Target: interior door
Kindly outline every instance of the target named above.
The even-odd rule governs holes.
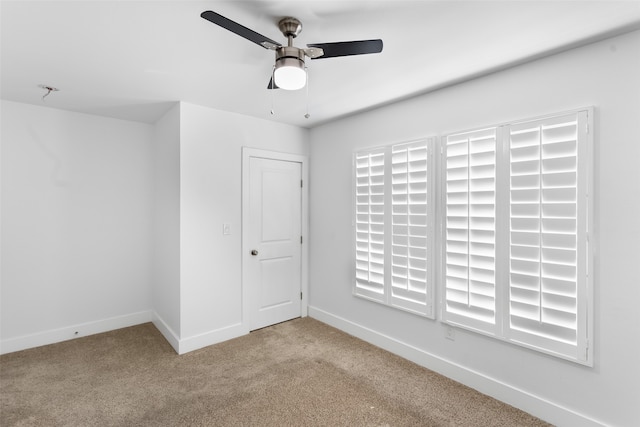
[[[249,157],[249,210],[244,232],[248,233],[244,250],[249,252],[245,257],[245,284],[247,288],[249,327],[253,330],[301,316],[301,264],[302,242],[302,194],[301,187],[302,164],[297,162],[255,157]]]

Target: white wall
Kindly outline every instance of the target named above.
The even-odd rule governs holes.
[[[1,351],[10,352],[152,320],[180,354],[249,332],[242,317],[241,260],[241,156],[243,146],[297,154],[308,155],[308,130],[179,102],[154,125],[123,121],[30,105],[2,101],[2,224]],[[222,236],[222,223],[231,223],[231,235]]]
[[[247,333],[249,329],[242,319],[241,210],[242,146],[304,155],[308,154],[308,130],[232,113],[215,110],[181,102],[180,110],[180,353],[188,351]],[[223,223],[231,224],[231,235],[223,235]]]
[[[640,425],[640,347],[638,337],[640,313],[636,306],[640,300],[640,90],[640,31],[573,50],[322,126],[311,130],[311,216],[310,315],[404,355],[415,361],[559,425],[587,425],[600,423],[618,426]],[[455,341],[446,340],[442,323],[398,311],[352,296],[351,162],[352,152],[358,149],[458,131],[582,107],[595,105],[596,206],[595,210],[596,238],[598,242],[595,269],[595,367],[589,368],[458,329]]]
[[[156,326],[177,350],[180,331],[180,104],[176,103],[164,116],[155,123],[153,141],[153,213],[151,221],[153,225],[152,240],[152,295],[153,321]]]
[[[37,106],[2,101],[2,219],[1,326],[2,353],[77,337],[151,320],[150,281],[151,149],[152,129],[150,125],[81,114]]]

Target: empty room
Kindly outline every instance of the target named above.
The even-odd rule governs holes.
[[[0,0],[0,188],[0,426],[358,425],[397,426],[640,426],[640,1],[427,1],[42,0]]]

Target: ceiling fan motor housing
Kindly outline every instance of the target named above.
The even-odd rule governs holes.
[[[290,90],[294,90],[302,88],[306,83],[306,75],[304,58],[305,54],[304,50],[291,46],[281,47],[276,49],[276,57],[274,73],[274,81],[277,86],[283,89]]]
[[[286,64],[290,64],[294,63],[304,66],[305,53],[304,50],[293,46],[283,46],[276,49],[276,66],[277,68],[279,63],[283,66]]]

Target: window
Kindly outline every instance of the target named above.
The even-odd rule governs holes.
[[[354,288],[355,294],[381,303],[426,316],[433,316],[433,296],[432,287],[433,265],[431,245],[433,240],[433,215],[431,168],[431,144],[425,139],[357,153],[354,157],[355,191],[355,232],[356,274]]]
[[[519,122],[493,128],[451,135],[443,139],[444,152],[443,285],[442,321],[471,329],[580,363],[592,365],[592,352],[590,348],[592,292],[588,263],[590,252],[588,239],[590,215],[588,194],[590,186],[589,109],[536,120]]]
[[[591,108],[572,112],[447,135],[440,140],[440,162],[433,155],[435,139],[426,139],[361,151],[354,154],[354,220],[355,264],[354,295],[434,319],[434,277],[440,277],[440,316],[444,322],[592,367],[593,280],[590,271],[592,252],[589,240],[593,211],[589,196],[592,187]]]

